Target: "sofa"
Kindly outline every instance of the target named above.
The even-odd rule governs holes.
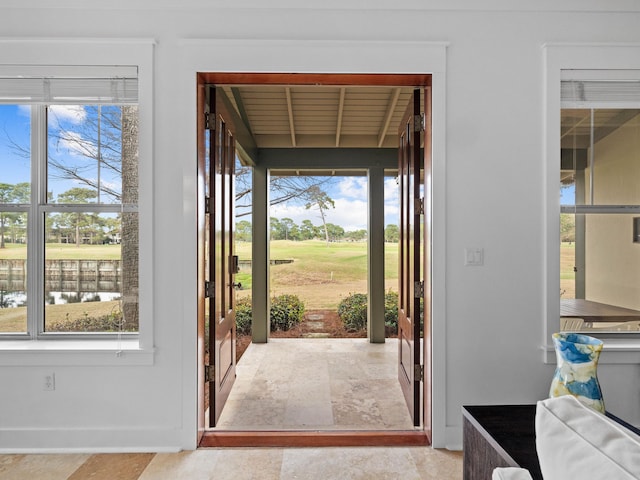
[[[535,425],[537,454],[544,480],[602,479],[609,480],[640,480],[640,435],[618,422],[580,403],[575,397],[568,395],[544,400],[537,403]],[[492,476],[492,480],[532,480],[531,476],[527,470],[520,468],[495,468]]]

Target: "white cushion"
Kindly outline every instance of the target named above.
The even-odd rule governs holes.
[[[525,469],[513,467],[504,467],[500,468],[495,468],[492,475],[492,480],[533,480],[529,472]]]
[[[640,437],[598,412],[582,404],[573,396],[567,395],[538,402],[536,414],[536,447],[544,480],[562,480],[573,479],[640,480]]]

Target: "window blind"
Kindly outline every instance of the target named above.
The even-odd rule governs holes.
[[[22,66],[0,65],[0,103],[9,104],[138,104],[138,81],[137,66]]]
[[[605,108],[609,106],[615,108],[625,107],[632,108],[640,108],[640,71],[635,70],[623,71],[589,71],[572,70],[563,72],[561,80],[561,108]]]

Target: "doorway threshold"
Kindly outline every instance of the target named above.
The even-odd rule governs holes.
[[[351,447],[400,446],[406,447],[413,446],[430,446],[430,435],[425,430],[413,431],[314,431],[304,430],[296,431],[288,430],[286,431],[224,431],[220,432],[210,431],[205,432],[198,448],[215,447],[308,447]]]

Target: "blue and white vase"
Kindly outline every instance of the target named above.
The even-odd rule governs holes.
[[[554,397],[565,395],[573,395],[582,403],[604,414],[605,410],[601,389],[597,377],[597,364],[604,344],[601,340],[585,335],[564,332],[552,334],[557,360],[557,365],[551,385],[549,396]]]

